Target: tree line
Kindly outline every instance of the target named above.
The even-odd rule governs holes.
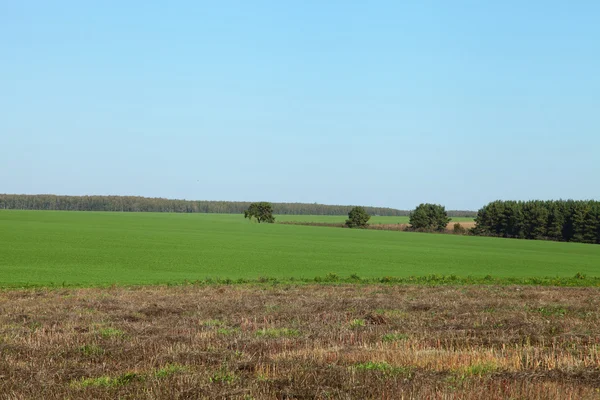
[[[526,239],[540,239],[571,242],[592,243],[600,244],[600,202],[591,200],[583,201],[568,200],[550,201],[493,201],[479,210],[476,219],[476,226],[473,233],[479,235]]]
[[[366,227],[371,215],[392,216],[410,216],[411,229],[423,231],[443,231],[453,217],[475,217],[476,226],[467,233],[475,235],[525,239],[536,239],[600,244],[600,201],[587,200],[583,201],[568,200],[548,201],[497,201],[487,204],[476,213],[469,211],[446,211],[442,205],[422,204],[412,211],[380,207],[359,207],[310,203],[273,203],[269,211],[274,214],[305,215],[349,215],[346,226],[355,227]],[[259,213],[251,208],[252,202],[179,200],[133,196],[77,196],[0,194],[0,209],[41,210],[84,211],[153,212],[198,213],[244,213],[250,210],[247,216]]]
[[[250,207],[251,202],[221,201],[205,201],[177,200],[162,198],[151,198],[135,196],[77,196],[0,194],[0,209],[41,210],[86,211],[152,212],[199,213],[242,213]],[[353,206],[335,205],[328,205],[313,203],[272,203],[274,214],[303,215],[347,215]],[[411,211],[381,207],[364,207],[370,215],[393,216],[409,216]],[[466,211],[449,211],[449,215],[456,216],[474,217],[476,212]]]
[[[583,201],[568,200],[550,201],[495,201],[488,204],[479,210],[475,220],[475,227],[467,230],[458,223],[454,224],[454,228],[451,232],[457,234],[465,234],[523,239],[546,240],[600,244],[600,201],[587,200]],[[452,221],[444,207],[436,204],[420,204],[410,215],[410,224],[406,230],[425,232],[449,232],[447,225]],[[370,215],[363,207],[355,207],[350,211],[345,226],[352,228],[367,228]]]
[[[425,232],[442,232],[446,230],[447,226],[451,220],[444,206],[433,204],[424,203],[417,206],[415,210],[410,213],[409,226],[407,230]],[[371,216],[364,207],[356,206],[348,214],[348,218],[344,225],[349,228],[368,228]]]
[[[569,200],[547,201],[536,200],[528,201],[504,201],[498,200],[488,204],[479,210],[475,219],[475,227],[467,231],[457,223],[454,227],[454,233],[522,239],[546,240],[600,244],[600,201],[588,200]],[[443,232],[451,219],[443,206],[432,204],[421,204],[411,214],[410,220],[411,230],[432,231]]]

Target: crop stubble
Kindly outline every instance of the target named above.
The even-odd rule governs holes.
[[[368,285],[265,285],[199,286],[191,285],[101,289],[11,290],[0,292],[0,397],[13,399],[36,398],[238,398],[242,399],[409,398],[543,398],[566,399],[599,398],[600,368],[599,290],[595,288],[485,287],[472,286],[440,287]]]

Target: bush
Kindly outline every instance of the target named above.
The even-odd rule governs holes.
[[[410,214],[410,224],[412,230],[431,231],[444,231],[451,220],[448,216],[444,206],[433,204],[421,204]]]
[[[463,235],[467,233],[467,230],[458,222],[454,224],[453,229],[453,233],[459,235]]]
[[[370,218],[370,216],[363,207],[358,206],[353,208],[348,215],[348,220],[346,220],[346,225],[350,228],[365,228],[368,226],[368,222]]]

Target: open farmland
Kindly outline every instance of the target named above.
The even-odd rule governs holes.
[[[443,287],[366,285],[320,286],[264,285],[192,286],[91,289],[13,290],[0,292],[0,397],[14,399],[38,398],[51,399],[79,398],[108,399],[365,399],[597,399],[600,394],[600,294],[598,288],[475,287]]]
[[[441,286],[377,284],[356,278],[357,284],[318,285],[290,279],[332,276],[368,278],[422,276],[431,274],[506,278],[567,277],[568,284],[599,285],[599,280],[573,276],[599,276],[600,246],[571,243],[498,239],[494,238],[253,223],[239,215],[144,213],[0,211],[0,303],[0,398],[173,399],[177,398],[228,399],[406,399],[491,398],[595,399],[600,395],[600,289],[506,285],[460,286],[460,279]],[[252,284],[225,285],[205,280],[211,278],[255,280]],[[82,288],[43,288],[63,284]],[[114,285],[102,288],[84,288],[92,285]],[[280,278],[280,283],[260,277]]]
[[[332,273],[344,277],[354,274],[365,278],[423,276],[431,274],[464,276],[525,277],[572,277],[578,273],[590,276],[600,276],[600,246],[571,243],[498,239],[494,238],[326,228],[275,224],[255,224],[239,215],[143,213],[14,211],[2,210],[0,214],[0,286],[42,285],[83,285],[179,283],[209,278],[256,279],[260,277],[289,278],[311,278]]]

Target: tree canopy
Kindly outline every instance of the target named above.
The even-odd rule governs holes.
[[[535,200],[531,201],[495,201],[488,204],[479,210],[476,220],[475,234],[483,235],[525,239],[543,239],[600,244],[600,202],[591,200],[587,201],[562,200],[556,201],[546,201]]]
[[[368,222],[371,216],[367,213],[364,207],[358,206],[353,208],[348,214],[348,218],[346,221],[346,225],[350,228],[364,228],[368,226]]]
[[[0,194],[0,209],[43,210],[88,211],[150,212],[203,213],[227,213],[236,214],[243,213],[249,206],[251,202],[197,200],[183,200],[134,196],[74,196],[43,194],[34,195]],[[274,214],[297,215],[347,215],[353,206],[337,205],[327,205],[315,203],[272,203]],[[408,216],[410,211],[382,207],[364,207],[370,215],[391,216]],[[473,211],[449,211],[450,216],[474,217],[477,213]]]
[[[275,218],[273,215],[273,208],[271,203],[265,202],[257,202],[255,203],[251,203],[248,209],[244,211],[244,217],[250,219],[255,218],[258,223],[264,222],[269,223],[275,223]]]
[[[444,231],[451,220],[448,216],[444,206],[426,203],[425,204],[421,204],[411,213],[409,221],[412,229],[416,230],[431,231]]]

